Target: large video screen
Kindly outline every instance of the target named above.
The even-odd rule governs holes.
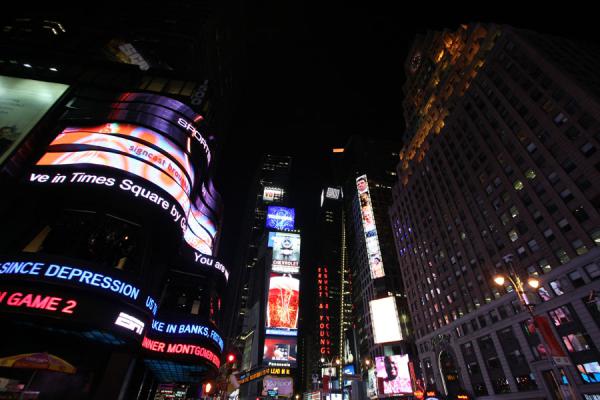
[[[213,241],[216,234],[216,225],[208,216],[210,212],[198,197],[193,202],[190,196],[198,172],[192,165],[187,153],[165,136],[147,128],[131,124],[107,123],[90,127],[72,127],[64,129],[51,143],[47,151],[36,164],[40,166],[75,165],[89,165],[106,167],[121,170],[139,177],[163,190],[177,203],[183,214],[167,207],[169,203],[148,187],[138,187],[125,181],[118,183],[108,180],[105,186],[113,186],[132,193],[135,197],[144,198],[161,207],[178,222],[182,230],[185,243],[204,254],[212,255]],[[82,172],[68,177],[68,183],[88,183],[91,177]],[[52,180],[51,183],[61,183],[66,181]]]
[[[369,302],[374,340],[376,344],[392,342],[403,340],[400,326],[395,298],[391,296],[381,299],[373,300]]]
[[[267,206],[267,212],[266,227],[271,229],[280,230],[293,230],[295,225],[295,208],[290,208],[278,206]]]
[[[11,153],[35,126],[45,114],[65,92],[69,86],[62,84],[5,76],[0,76],[0,165],[7,155]]]
[[[408,355],[390,355],[392,356],[376,357],[376,368],[377,378],[383,379],[383,390],[384,394],[405,394],[413,392],[408,365],[409,360]]]
[[[356,178],[356,183],[360,205],[362,222],[366,245],[371,278],[374,279],[385,276],[382,257],[378,237],[368,183],[366,175],[362,175]]]
[[[278,232],[275,232],[272,241],[273,254],[272,261],[272,271],[282,273],[299,273],[300,251],[300,247],[301,239],[299,234]]]
[[[280,365],[278,366],[288,365],[293,367],[296,365],[297,357],[297,339],[290,337],[271,337],[267,336],[265,339],[263,361],[270,365]]]
[[[299,305],[299,279],[288,276],[272,274],[270,278],[268,295],[267,312],[266,333],[290,336],[297,336]]]

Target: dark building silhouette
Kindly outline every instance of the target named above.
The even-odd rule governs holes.
[[[511,393],[512,398],[559,398],[558,391],[579,390],[588,398],[597,392],[600,334],[597,315],[598,298],[599,190],[598,120],[600,113],[597,93],[596,50],[562,39],[504,26],[476,23],[417,37],[405,65],[407,77],[403,106],[406,123],[405,142],[400,154],[390,216],[417,344],[427,386],[455,396],[465,390],[472,396],[495,396]],[[541,287],[520,292],[519,283],[500,287],[493,282],[498,273],[524,283],[531,277],[539,279]],[[557,344],[551,349],[554,361],[545,355],[540,340]],[[572,387],[552,383],[565,373]],[[535,326],[532,322],[528,309],[537,317]]]
[[[191,12],[177,17],[175,8],[155,16],[124,6],[118,18],[101,13],[90,19],[27,18],[4,20],[0,43],[3,55],[0,64],[0,85],[3,93],[2,140],[0,150],[0,169],[2,229],[0,288],[3,327],[0,357],[40,352],[28,362],[43,361],[46,352],[62,358],[76,369],[70,374],[3,368],[0,376],[25,384],[45,398],[148,398],[175,389],[160,384],[177,381],[179,395],[197,396],[202,383],[218,377],[226,337],[220,332],[229,270],[217,259],[223,204],[213,182],[220,146],[227,132],[233,93],[229,61],[220,57],[215,40],[224,29],[217,11],[195,4],[178,4]]]

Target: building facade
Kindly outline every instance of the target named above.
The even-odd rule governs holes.
[[[407,76],[404,105],[406,129],[390,215],[426,386],[454,395],[465,391],[478,398],[560,398],[565,392],[582,393],[585,399],[595,399],[599,392],[598,318],[597,313],[599,221],[599,158],[597,76],[587,78],[589,73],[574,75],[575,62],[562,63],[556,58],[569,53],[586,72],[583,60],[591,54],[586,46],[505,26],[472,24],[454,31],[432,32],[416,39],[405,65]],[[537,278],[542,285],[536,290],[519,291],[519,284],[497,286],[493,279],[498,274],[522,279]],[[541,340],[554,343],[545,353]]]

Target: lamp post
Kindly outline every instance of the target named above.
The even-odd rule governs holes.
[[[333,369],[333,373],[334,377],[338,377],[338,368],[341,364],[341,361],[339,357],[334,357],[330,359],[329,358],[321,357],[320,360],[322,366],[328,366]],[[332,386],[332,392],[334,392],[335,388],[335,386],[332,378],[331,380]],[[339,368],[340,372],[342,371],[342,368]],[[341,379],[341,375],[338,379],[338,380]],[[341,389],[341,384],[340,387]]]
[[[504,260],[509,265],[508,274],[499,274],[494,277],[494,281],[498,286],[503,286],[508,280],[516,291],[520,303],[528,312],[532,320],[541,343],[545,349],[550,358],[552,369],[552,377],[556,384],[556,386],[559,390],[560,396],[564,399],[563,393],[560,390],[560,379],[561,375],[554,359],[551,353],[551,349],[548,344],[543,335],[540,331],[535,318],[535,304],[531,303],[527,297],[525,290],[525,284],[514,270],[512,262],[512,256],[505,256]],[[569,368],[565,366],[564,370],[567,377],[570,394],[573,399],[582,399],[581,395],[575,382],[574,377]],[[527,279],[527,285],[532,288],[537,289],[540,284],[538,279],[531,277]]]

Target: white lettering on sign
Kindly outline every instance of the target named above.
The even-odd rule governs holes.
[[[204,138],[200,133],[193,125],[192,123],[187,121],[183,118],[178,118],[178,124],[191,134],[191,136],[195,138],[203,147],[206,153],[209,165],[211,161],[211,153],[208,144]]]

